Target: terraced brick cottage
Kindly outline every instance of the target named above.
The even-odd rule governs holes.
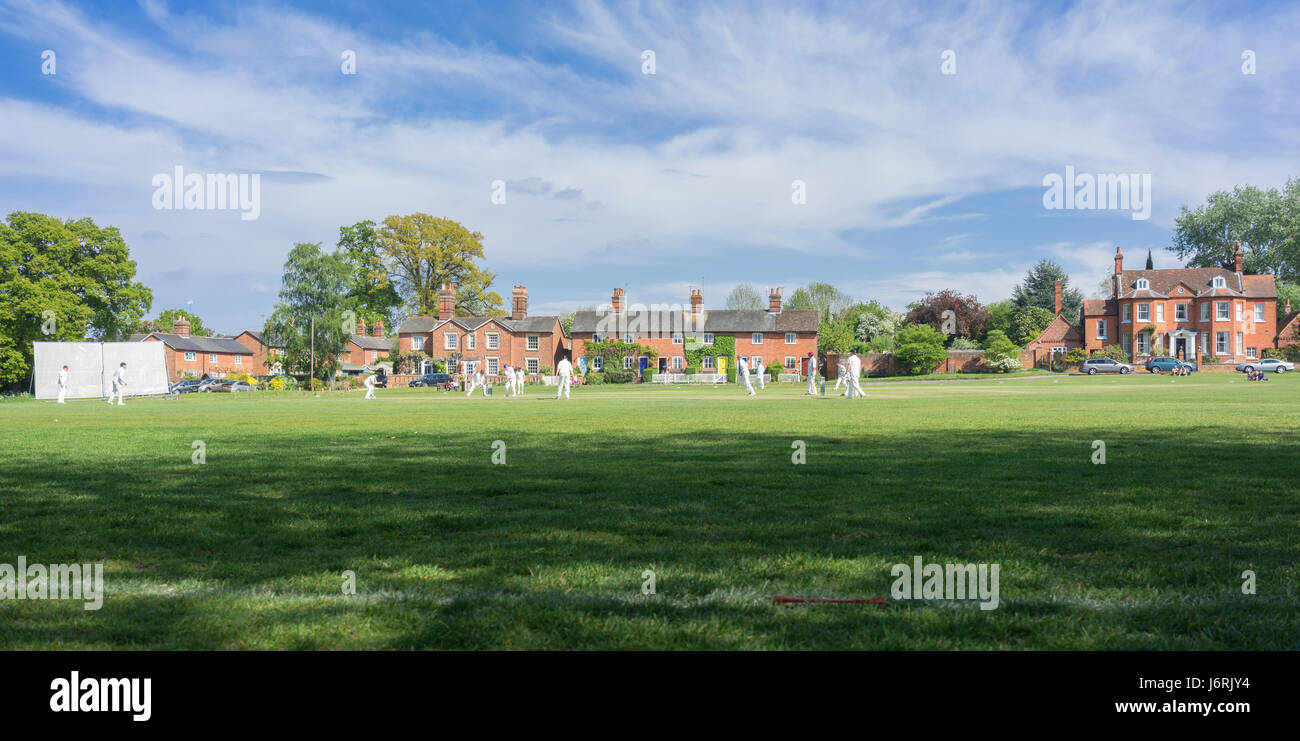
[[[448,368],[457,373],[471,372],[481,368],[489,375],[497,375],[506,364],[534,373],[553,368],[567,350],[566,339],[558,316],[527,316],[528,295],[525,286],[514,286],[512,294],[512,310],[509,317],[455,316],[455,285],[444,284],[438,291],[438,316],[413,316],[406,319],[398,329],[401,352],[422,351],[434,359],[448,362]],[[425,373],[431,361],[426,361]]]
[[[814,310],[782,310],[780,289],[770,290],[768,310],[704,310],[702,294],[698,289],[692,290],[688,307],[627,307],[623,289],[615,288],[610,304],[595,311],[579,311],[575,315],[571,331],[574,358],[584,357],[586,343],[612,339],[646,345],[659,351],[657,366],[651,372],[685,372],[685,346],[687,337],[698,338],[707,349],[719,335],[735,337],[736,355],[747,357],[752,365],[760,356],[766,365],[779,364],[791,372],[803,372],[807,353],[817,351],[818,312]],[[648,368],[647,357],[623,358],[624,369]],[[707,374],[717,368],[716,357],[705,354],[701,370]]]
[[[1235,269],[1213,268],[1187,268],[1144,270],[1124,270],[1122,252],[1118,246],[1114,257],[1113,296],[1104,300],[1085,300],[1083,310],[1085,346],[1089,351],[1118,343],[1138,363],[1153,355],[1171,355],[1194,362],[1211,358],[1220,363],[1237,363],[1261,357],[1263,349],[1276,346],[1278,326],[1276,287],[1272,275],[1245,275],[1242,269],[1244,254],[1239,244],[1234,257]]]
[[[166,346],[165,359],[168,377],[172,380],[188,376],[200,377],[205,374],[223,376],[228,373],[243,373],[256,374],[262,371],[253,365],[254,352],[232,338],[190,336],[190,322],[178,318],[173,324],[173,333],[152,332],[140,340],[161,342]]]

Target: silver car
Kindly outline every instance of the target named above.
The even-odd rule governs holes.
[[[1080,366],[1080,371],[1089,375],[1095,375],[1099,373],[1112,373],[1129,374],[1134,370],[1132,365],[1121,363],[1109,358],[1091,358],[1085,360]]]
[[[1289,361],[1273,358],[1266,358],[1256,361],[1251,361],[1237,365],[1236,371],[1249,373],[1257,370],[1267,372],[1271,372],[1282,373],[1295,370],[1295,364]]]

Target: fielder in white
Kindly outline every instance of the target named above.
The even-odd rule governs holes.
[[[504,371],[507,398],[518,394],[518,380],[514,366],[506,365]]]
[[[556,367],[558,379],[556,399],[561,398],[561,393],[565,399],[570,398],[570,392],[571,380],[573,373],[573,366],[567,357],[563,357]]]
[[[749,367],[745,356],[738,356],[737,372],[743,386],[748,391],[748,395],[753,396],[757,394],[752,386],[749,375]]]
[[[67,365],[63,365],[58,376],[58,383],[59,389],[58,394],[57,403],[61,404],[65,404],[65,398],[69,373],[69,368]]]
[[[816,381],[816,375],[817,363],[815,354],[809,351],[808,356],[807,379],[807,390],[805,395],[818,395]]]
[[[366,392],[364,399],[375,399],[375,381],[376,375],[372,371],[364,380],[364,384]]]
[[[851,351],[848,361],[848,378],[846,382],[847,389],[846,394],[849,399],[865,397],[865,394],[860,385],[861,360],[855,351]]]
[[[514,372],[515,374],[515,396],[523,396],[526,379],[524,368],[516,368]]]
[[[837,359],[837,376],[836,383],[833,390],[838,391],[842,384],[847,383],[846,378],[846,368],[843,359]]]
[[[123,397],[127,383],[125,378],[126,370],[126,363],[122,362],[115,373],[112,382],[112,392],[108,400],[108,404],[112,405],[114,397],[116,395],[118,405],[124,405]]]
[[[765,383],[766,367],[761,357],[756,362],[755,367],[759,388],[765,390]]]

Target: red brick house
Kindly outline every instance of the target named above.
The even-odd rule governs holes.
[[[387,360],[393,346],[393,339],[386,336],[383,321],[378,319],[373,328],[373,334],[367,334],[365,323],[359,320],[355,333],[349,339],[346,345],[346,351],[339,359],[344,372],[359,372],[366,368],[372,368],[376,364]]]
[[[1264,348],[1276,346],[1279,323],[1274,278],[1270,275],[1246,275],[1241,271],[1244,254],[1238,244],[1234,271],[1221,268],[1186,268],[1125,271],[1121,249],[1116,249],[1112,298],[1085,301],[1083,311],[1085,347],[1090,351],[1118,343],[1138,363],[1153,355],[1172,355],[1192,362],[1210,357],[1221,363],[1237,363],[1261,357]]]
[[[435,359],[447,362],[449,372],[462,373],[481,369],[489,375],[496,375],[507,365],[524,368],[528,373],[538,373],[544,368],[553,369],[558,361],[567,351],[568,345],[558,316],[527,316],[527,289],[523,286],[515,286],[512,295],[512,311],[510,317],[481,317],[455,316],[455,285],[444,284],[438,292],[439,316],[412,316],[403,321],[398,330],[401,353],[421,351]]]
[[[202,337],[190,335],[190,323],[182,318],[173,322],[173,333],[154,332],[144,336],[141,341],[155,341],[164,343],[167,374],[173,380],[187,376],[200,377],[205,374],[223,376],[228,373],[243,373],[256,374],[261,371],[253,365],[254,352],[234,339],[227,337]]]
[[[1026,344],[1023,349],[1035,351],[1033,357],[1040,357],[1043,353],[1050,354],[1055,351],[1059,353],[1071,349],[1084,347],[1083,335],[1079,328],[1071,324],[1062,314],[1062,283],[1058,280],[1055,285],[1055,315],[1053,320],[1037,337]]]
[[[1274,340],[1276,348],[1281,348],[1287,345],[1300,344],[1300,311],[1292,311],[1292,306],[1289,298],[1285,304],[1284,311],[1279,315],[1277,332]]]
[[[688,308],[663,308],[658,305],[627,307],[623,289],[615,288],[611,304],[596,311],[579,311],[575,315],[571,332],[574,358],[584,357],[586,343],[609,338],[653,347],[659,354],[656,368],[648,368],[652,372],[685,372],[685,342],[687,337],[697,338],[708,348],[718,336],[735,337],[735,355],[748,357],[752,369],[755,359],[762,357],[765,366],[779,365],[792,372],[802,372],[808,352],[817,353],[818,312],[814,310],[782,310],[780,289],[770,291],[768,310],[704,310],[702,295],[698,289],[692,291]],[[624,369],[647,368],[648,358],[624,358]],[[713,372],[717,367],[716,358],[705,354],[702,372]]]
[[[254,370],[248,371],[254,375],[268,375],[280,373],[283,369],[277,364],[273,367],[267,363],[272,354],[280,354],[280,348],[271,347],[266,344],[264,333],[260,331],[246,330],[235,336],[235,341],[243,345],[253,353],[251,363]]]

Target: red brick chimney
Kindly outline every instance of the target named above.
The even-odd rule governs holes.
[[[1062,286],[1061,281],[1057,280],[1055,283],[1055,297],[1054,301],[1055,309],[1055,314],[1059,315],[1062,310]]]
[[[173,333],[182,336],[190,336],[191,325],[189,321],[183,318],[178,317],[173,322]]]
[[[1234,254],[1235,270],[1236,274],[1242,274],[1243,270],[1243,264],[1244,254],[1240,242],[1236,242],[1236,250]]]
[[[1114,260],[1114,275],[1112,279],[1113,285],[1113,297],[1118,298],[1121,292],[1120,286],[1121,276],[1123,271],[1122,262],[1123,258],[1121,248],[1117,244]]]
[[[454,284],[443,284],[438,291],[438,319],[441,320],[451,318],[455,316],[455,300],[456,290]]]
[[[1289,298],[1287,298],[1285,306],[1285,313],[1290,314],[1292,310],[1291,307],[1291,302]]]
[[[523,286],[517,285],[513,287],[512,298],[512,319],[519,320],[526,318],[527,314],[527,289]]]
[[[770,289],[769,298],[769,313],[781,313],[782,307],[780,288]]]
[[[366,329],[365,323],[363,319],[358,319],[356,330],[356,334],[363,336],[367,334]]]
[[[702,295],[700,289],[692,289],[690,299],[690,313],[695,316],[698,316],[702,310]]]
[[[373,327],[373,336],[380,338],[385,338],[385,327],[382,319],[377,319]]]
[[[621,288],[615,288],[611,300],[612,309],[613,313],[622,313],[624,309],[624,290]]]

